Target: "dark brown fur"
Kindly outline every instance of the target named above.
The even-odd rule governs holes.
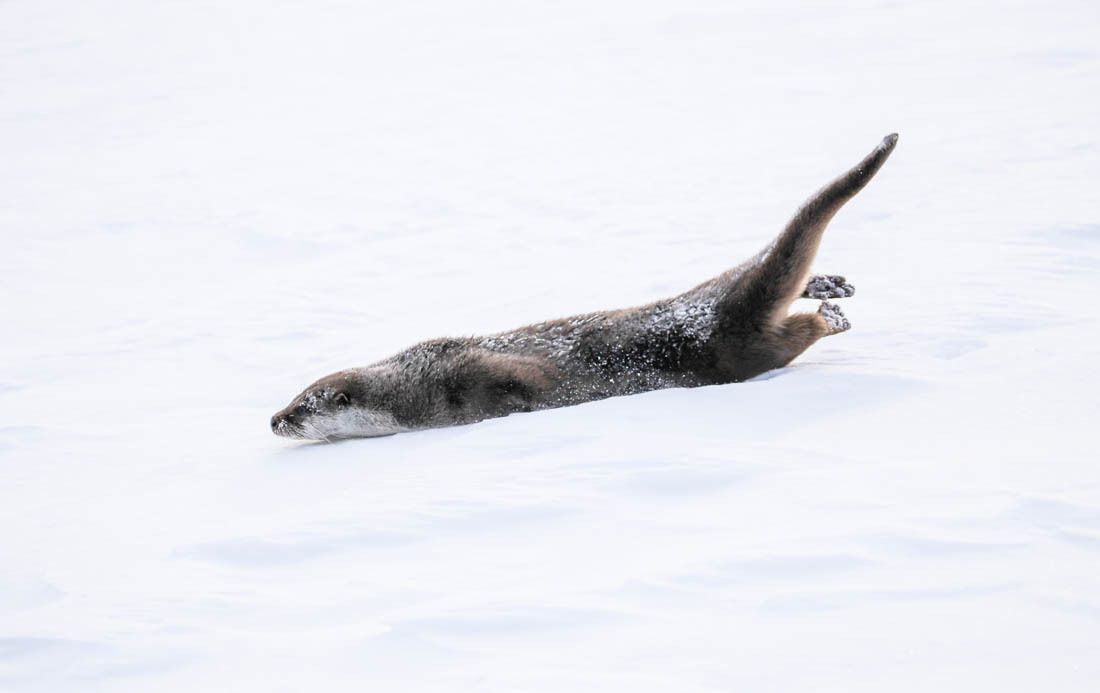
[[[741,265],[678,296],[635,308],[599,312],[540,323],[487,337],[434,340],[422,343],[366,368],[343,371],[316,382],[271,420],[276,433],[293,437],[323,438],[380,435],[400,431],[469,423],[495,417],[669,387],[687,387],[738,382],[785,365],[822,337],[846,330],[849,326],[834,304],[823,303],[817,313],[787,315],[789,306],[798,297],[849,297],[854,290],[840,277],[808,277],[825,227],[841,207],[867,184],[892,152],[898,136],[890,135],[854,168],[823,188],[800,208],[772,245]]]

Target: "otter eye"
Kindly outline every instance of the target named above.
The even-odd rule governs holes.
[[[307,412],[307,408],[303,405],[298,405],[292,412],[294,416],[300,417],[304,416]]]
[[[342,392],[339,392],[334,395],[332,400],[334,404],[342,406],[348,404],[350,400],[349,399],[346,394]]]

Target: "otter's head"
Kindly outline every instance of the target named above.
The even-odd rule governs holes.
[[[369,372],[362,370],[351,370],[330,375],[316,382],[301,393],[285,408],[271,418],[271,428],[276,435],[297,439],[322,440],[390,435],[408,429],[398,424],[392,413],[381,407],[371,385],[373,380]]]

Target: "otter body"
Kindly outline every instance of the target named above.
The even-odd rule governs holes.
[[[682,294],[639,307],[593,313],[539,323],[490,336],[426,341],[370,366],[338,372],[314,383],[271,419],[272,430],[281,436],[319,440],[386,435],[398,432],[471,423],[491,418],[671,387],[688,387],[739,382],[787,364],[821,337],[844,331],[851,327],[838,308],[824,299],[853,296],[854,288],[840,276],[810,276],[810,267],[825,227],[834,214],[870,180],[893,150],[898,136],[890,135],[863,161],[808,200],[772,244],[745,263]],[[822,299],[818,312],[787,315],[790,304],[798,297]]]

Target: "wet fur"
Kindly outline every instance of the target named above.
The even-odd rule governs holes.
[[[319,439],[375,435],[476,422],[484,419],[671,387],[686,387],[739,382],[787,364],[820,338],[849,328],[838,308],[824,302],[817,313],[787,315],[791,303],[814,287],[806,284],[825,226],[841,207],[867,184],[892,152],[898,136],[890,135],[856,166],[818,192],[802,206],[772,244],[745,263],[678,296],[633,308],[600,312],[544,322],[485,337],[431,340],[414,346],[372,366],[335,373],[315,383],[272,419],[272,428],[281,435]],[[355,429],[356,415],[367,423]],[[852,295],[847,284],[840,296]]]

